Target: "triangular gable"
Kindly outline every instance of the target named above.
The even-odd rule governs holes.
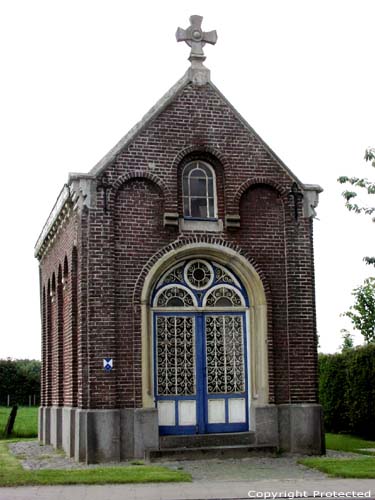
[[[105,169],[105,168],[115,160],[117,155],[126,149],[137,137],[157,116],[163,112],[170,103],[174,101],[184,88],[192,82],[189,76],[189,72],[186,72],[184,76],[160,99],[156,103],[135,126],[131,128],[127,134],[85,175],[92,177],[98,177]],[[208,83],[214,91],[232,111],[234,115],[242,125],[246,129],[254,136],[279,166],[286,172],[289,177],[302,187],[305,186],[298,178],[285,164],[258,134],[230,102],[210,80]],[[80,174],[74,174],[75,176]]]

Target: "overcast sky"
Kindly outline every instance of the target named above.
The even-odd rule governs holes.
[[[212,80],[265,141],[304,183],[318,183],[324,188],[317,211],[319,219],[314,222],[318,330],[322,352],[334,352],[341,344],[341,328],[350,328],[348,321],[339,315],[352,304],[351,290],[371,274],[371,269],[362,262],[362,256],[374,253],[375,227],[368,218],[347,213],[340,193],[343,189],[335,180],[342,174],[369,175],[371,170],[363,160],[365,147],[375,145],[374,50],[375,1],[266,0],[222,2],[217,0],[159,1],[2,0],[0,4],[0,146],[2,181],[0,201],[2,270],[0,284],[2,292],[0,357],[40,358],[40,333],[38,263],[33,256],[33,246],[69,171],[87,172],[188,69],[189,47],[174,40],[177,26],[187,28],[190,14],[204,15],[203,27],[206,31],[216,29],[219,35],[216,46],[205,46],[206,64],[211,70]]]

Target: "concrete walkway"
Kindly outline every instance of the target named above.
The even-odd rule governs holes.
[[[193,483],[181,483],[87,486],[80,485],[72,486],[53,486],[0,488],[0,500],[94,500],[98,499],[119,500],[185,500],[242,499],[311,498],[375,498],[375,480],[343,479],[331,478],[320,472],[303,466],[297,463],[297,457],[288,455],[280,457],[252,457],[240,459],[218,459],[170,462],[165,461],[159,464],[175,469],[182,469],[191,474],[193,479]],[[37,442],[20,442],[10,446],[11,451],[20,459],[24,467],[35,470],[55,468],[64,469],[95,467],[76,463],[49,447],[39,446]],[[329,451],[328,456],[342,457],[353,456],[351,454]],[[128,463],[123,463],[124,467],[132,466]]]
[[[148,500],[231,499],[266,498],[296,498],[343,498],[342,494],[346,494],[346,498],[375,498],[375,480],[341,479],[328,479],[310,479],[243,481],[198,481],[191,483],[131,485],[81,486],[55,486],[4,488],[0,488],[0,500],[104,500]],[[337,495],[341,492],[341,496]]]

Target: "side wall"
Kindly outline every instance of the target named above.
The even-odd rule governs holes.
[[[42,335],[41,404],[39,428],[39,437],[45,443],[50,443],[61,448],[63,444],[63,424],[64,416],[63,407],[70,408],[76,407],[83,393],[82,372],[81,368],[84,364],[82,357],[78,352],[78,328],[80,321],[78,314],[80,305],[78,284],[82,274],[79,269],[78,232],[79,219],[77,214],[70,207],[53,241],[41,258],[40,265],[42,308],[41,312],[42,326]],[[74,445],[74,435],[65,444],[71,456]]]

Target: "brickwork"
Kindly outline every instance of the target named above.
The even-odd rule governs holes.
[[[77,302],[77,293],[73,293],[69,270],[72,264],[72,254],[77,236],[77,225],[76,214],[72,214],[58,234],[54,243],[44,256],[40,263],[41,275],[42,311],[42,406],[71,406],[77,390],[77,384],[73,378],[73,362],[77,357],[77,338],[73,341],[72,337],[73,333],[72,324],[77,328],[78,314],[72,312],[73,300]],[[77,280],[77,270],[75,270],[75,280]],[[42,297],[46,290],[46,297]],[[74,268],[77,269],[77,262]]]
[[[100,176],[105,172],[105,181],[111,188],[105,189],[98,182],[97,199],[93,206],[81,208],[72,214],[52,245],[41,259],[41,284],[47,295],[42,299],[43,335],[43,403],[96,409],[137,408],[142,406],[141,292],[146,275],[152,264],[169,249],[180,247],[190,242],[205,241],[232,248],[247,258],[259,273],[266,291],[268,320],[269,402],[317,402],[317,371],[312,222],[304,216],[300,199],[296,219],[294,200],[288,194],[295,179],[254,133],[247,127],[214,87],[209,84],[200,87],[189,84],[182,89],[170,104],[134,137],[133,141],[110,162]],[[216,233],[190,230],[181,231],[176,227],[163,227],[164,212],[176,212],[182,217],[181,173],[186,162],[199,158],[209,162],[215,170],[219,219],[224,221],[227,214],[240,214],[240,229],[225,228]],[[114,369],[110,374],[103,371],[102,363],[103,357],[113,357]],[[52,302],[50,298],[53,276],[57,282],[57,300]],[[64,270],[64,284],[59,279],[59,268]]]

